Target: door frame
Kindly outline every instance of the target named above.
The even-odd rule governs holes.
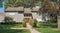
[[[25,22],[28,23],[29,23],[30,18],[24,18]]]

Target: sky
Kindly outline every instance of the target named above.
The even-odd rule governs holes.
[[[3,7],[0,8],[0,12],[4,12],[4,0],[2,3]]]

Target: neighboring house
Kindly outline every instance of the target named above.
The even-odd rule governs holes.
[[[5,13],[4,12],[0,12],[0,22],[4,22]]]
[[[4,14],[5,12],[5,16],[7,16],[12,17],[14,21],[19,22],[23,22],[24,18],[27,23],[29,20],[30,19],[35,19],[39,22],[44,20],[42,20],[42,15],[40,15],[38,14],[39,8],[33,7],[32,9],[30,8],[18,7],[9,7],[5,10]],[[3,13],[2,12],[2,14],[3,14]],[[3,17],[2,16],[2,18],[3,18]]]

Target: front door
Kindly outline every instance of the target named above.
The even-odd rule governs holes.
[[[28,23],[29,22],[29,18],[25,18],[25,22]]]

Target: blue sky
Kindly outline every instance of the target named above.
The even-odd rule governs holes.
[[[3,6],[3,7],[0,8],[0,12],[4,12],[4,1],[2,2]]]

